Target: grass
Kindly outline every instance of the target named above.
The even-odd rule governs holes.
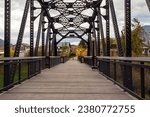
[[[21,69],[21,80],[26,79],[28,76],[28,67],[27,63],[24,63],[20,65],[22,66]],[[3,72],[4,69],[2,65],[0,65],[0,88],[3,88],[4,79]],[[19,81],[18,72],[18,66],[17,64],[16,71],[14,78],[14,83],[18,82]]]

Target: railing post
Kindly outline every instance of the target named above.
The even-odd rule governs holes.
[[[30,79],[31,71],[30,67],[31,67],[30,63],[30,59],[27,63],[28,65],[28,79]]]
[[[4,43],[4,57],[10,57],[10,36],[11,28],[10,30],[11,20],[11,0],[5,0],[5,30],[4,28],[5,32],[4,37],[5,38]],[[10,65],[9,61],[4,61],[4,87],[8,86],[10,83],[10,78],[11,80],[10,75]]]
[[[116,60],[112,61],[114,62],[114,81],[116,81]]]
[[[144,70],[143,66],[142,66],[140,71],[141,83],[141,97],[144,98],[145,98],[145,77]],[[145,65],[144,64],[144,62],[141,62],[141,65]]]
[[[21,84],[21,60],[19,60],[18,72],[18,76],[19,84]]]
[[[41,61],[43,60],[39,59],[39,72],[37,73],[41,73]]]

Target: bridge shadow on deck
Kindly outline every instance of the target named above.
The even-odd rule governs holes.
[[[59,99],[64,100],[68,99],[79,100],[77,99],[86,100],[101,100],[105,100],[109,99],[114,100],[118,99],[119,100],[128,100],[135,99],[127,93],[126,93],[121,89],[110,81],[105,78],[103,77],[105,76],[100,75],[97,70],[92,70],[91,68],[84,64],[82,64],[75,60],[71,60],[64,64],[61,64],[53,68],[42,71],[42,73],[31,79],[26,81],[20,85],[16,86],[8,91],[0,95],[0,99],[11,100],[44,100]]]

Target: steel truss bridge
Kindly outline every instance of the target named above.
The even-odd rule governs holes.
[[[125,17],[124,21],[125,25],[125,39],[126,43],[125,50],[125,56],[123,53],[123,48],[121,44],[121,39],[120,32],[118,27],[118,23],[115,10],[115,6],[113,0],[48,0],[26,0],[24,11],[16,45],[14,57],[10,59],[11,23],[11,4],[11,0],[5,0],[5,15],[4,52],[4,58],[0,59],[0,63],[4,68],[4,75],[3,85],[1,91],[6,91],[11,88],[15,85],[25,80],[33,77],[36,75],[41,73],[41,70],[48,68],[51,68],[58,64],[67,62],[67,57],[59,57],[57,53],[57,46],[60,42],[66,38],[78,38],[84,41],[88,46],[88,56],[83,58],[79,58],[80,62],[85,62],[93,68],[99,70],[101,74],[109,79],[129,93],[139,99],[146,99],[150,95],[148,92],[150,89],[149,84],[146,79],[150,73],[150,65],[149,67],[150,60],[149,58],[139,57],[140,58],[132,57],[131,34],[131,0],[124,0],[123,4],[125,9]],[[30,57],[20,58],[19,55],[24,34],[26,26],[27,19],[30,12]],[[112,21],[113,26],[116,40],[117,44],[118,57],[110,57],[110,21]],[[135,90],[134,81],[134,68],[137,68],[139,71],[139,76],[138,85],[139,83],[138,91]],[[38,51],[40,43],[40,38],[42,35],[42,57],[38,56]],[[22,79],[22,72],[23,66],[26,66],[27,74],[26,78]],[[39,29],[35,30],[35,21],[39,20],[38,28]],[[150,9],[150,1],[146,0],[147,5]],[[36,10],[40,10],[39,14],[35,15]],[[57,38],[58,34],[61,38],[58,40]],[[70,63],[67,65],[72,65],[75,63]],[[87,39],[83,38],[86,34]],[[102,14],[102,11],[105,11],[105,14]],[[104,31],[104,22],[105,24],[105,31]],[[37,31],[37,35],[35,35],[35,31]],[[101,51],[100,45],[102,45],[102,49]],[[82,66],[78,65],[79,69]],[[87,14],[89,10],[91,13]],[[59,27],[55,26],[59,24]],[[112,20],[110,17],[111,14]],[[64,70],[66,66],[63,68]],[[149,89],[145,88],[148,87]]]

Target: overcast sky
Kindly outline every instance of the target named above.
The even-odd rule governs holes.
[[[21,21],[24,8],[25,2],[27,0],[11,0],[12,2],[12,15],[11,20],[12,18],[11,25],[11,41],[14,45],[16,42],[20,26]],[[140,21],[142,25],[150,25],[150,13],[146,5],[146,4],[145,0],[131,0],[132,2],[132,18],[136,18]],[[114,3],[117,16],[119,27],[119,28],[121,31],[124,25],[124,0],[114,0]],[[0,38],[3,39],[4,37],[4,0],[0,0]],[[29,43],[29,17],[27,23],[27,24],[23,40],[23,42],[28,43]],[[71,39],[68,41],[71,41],[72,43],[76,43],[80,40],[75,39]],[[113,28],[111,23],[111,36],[114,37]],[[35,30],[37,30],[37,26],[36,24],[38,24],[38,20],[35,22]],[[38,11],[35,13],[38,14]],[[35,36],[36,38],[36,34],[35,32]]]

